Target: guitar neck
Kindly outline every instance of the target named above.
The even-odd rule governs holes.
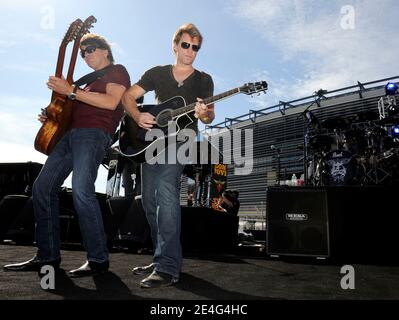
[[[66,80],[71,84],[73,83],[73,76],[76,64],[78,52],[79,50],[81,37],[79,37],[75,40],[71,56],[70,63]]]
[[[63,43],[62,43],[59,49],[59,51],[57,63],[56,68],[55,77],[61,78],[63,71],[64,63],[66,52],[66,45]],[[53,91],[51,100],[53,101],[55,99],[56,95],[57,94]]]
[[[212,97],[211,97],[204,99],[204,104],[208,106],[209,105],[227,98],[231,96],[235,95],[241,92],[240,88],[236,88],[231,90],[230,90]],[[173,112],[173,117],[181,116],[182,115],[189,113],[195,110],[196,103],[192,103],[184,107],[176,109]]]
[[[63,71],[65,56],[66,52],[66,48],[65,44],[62,44],[59,49],[58,59],[57,62],[55,76],[57,77],[61,77]]]

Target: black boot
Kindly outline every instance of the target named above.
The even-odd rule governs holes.
[[[61,262],[61,258],[59,258],[55,260],[46,262],[40,261],[38,260],[36,256],[33,258],[25,262],[14,264],[5,265],[3,268],[4,271],[21,271],[19,272],[28,271],[40,271],[42,267],[46,265],[50,265],[54,267],[55,269],[59,269],[60,264]]]
[[[74,278],[92,276],[103,274],[107,272],[109,268],[109,261],[106,261],[102,263],[100,263],[89,261],[85,261],[87,262],[80,267],[80,268],[73,270],[69,271],[69,273],[70,277]]]

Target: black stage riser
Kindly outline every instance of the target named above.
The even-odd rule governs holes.
[[[30,195],[33,184],[41,170],[42,164],[30,162],[25,163],[0,163],[0,200],[7,195]]]
[[[206,207],[188,207],[182,206],[181,236],[182,247],[185,252],[204,251],[231,251],[237,246],[238,224],[239,217],[216,211]],[[140,200],[134,200],[130,197],[107,198],[102,194],[97,194],[101,209],[105,228],[109,244],[121,240],[136,244],[142,247],[152,248],[150,229]],[[4,237],[17,242],[28,243],[34,242],[34,216],[31,198],[23,196],[13,196],[12,199],[19,197],[18,203],[7,201],[8,205],[4,207],[5,211],[0,208],[0,213],[7,211],[10,228]],[[60,204],[60,224],[61,242],[66,243],[81,243],[81,239],[78,221],[73,205],[72,192],[64,191],[59,194]],[[10,204],[13,209],[8,211]]]
[[[7,231],[15,224],[20,212],[21,212],[29,200],[29,197],[24,195],[8,195],[3,198],[0,202],[0,240],[3,239]]]

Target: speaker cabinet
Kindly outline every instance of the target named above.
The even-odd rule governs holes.
[[[328,186],[326,187],[272,187],[267,190],[266,237],[266,252],[270,255],[305,256],[351,260],[374,261],[397,261],[397,245],[399,241],[399,234],[397,230],[399,223],[399,216],[395,208],[399,188],[395,186]]]
[[[310,189],[269,188],[267,192],[267,218],[266,222],[267,230],[267,239],[266,243],[267,253],[273,255],[291,255],[304,256],[329,257],[330,253],[328,216],[327,197],[324,190]]]

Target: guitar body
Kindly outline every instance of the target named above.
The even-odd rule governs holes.
[[[162,130],[165,138],[165,145],[167,142],[169,137],[177,135],[181,130],[192,124],[196,120],[194,116],[186,114],[179,117],[176,121],[176,131],[172,134],[168,134],[168,122],[173,120],[170,111],[180,108],[186,105],[184,98],[180,97],[175,97],[157,105],[145,105],[139,106],[139,112],[147,112],[151,114],[156,118],[157,124],[153,126],[153,130],[155,129]],[[128,153],[128,156],[137,163],[145,162],[145,153],[148,148],[156,143],[160,139],[154,139],[151,141],[146,141],[145,137],[148,131],[138,126],[132,118],[126,115],[124,119],[124,136],[121,138],[120,145],[124,153]]]
[[[60,96],[56,96],[56,97],[47,108],[47,121],[43,124],[36,137],[34,145],[36,150],[44,154],[49,155],[59,141],[69,129],[72,121],[72,113],[73,107],[75,102],[70,100],[65,97]]]

